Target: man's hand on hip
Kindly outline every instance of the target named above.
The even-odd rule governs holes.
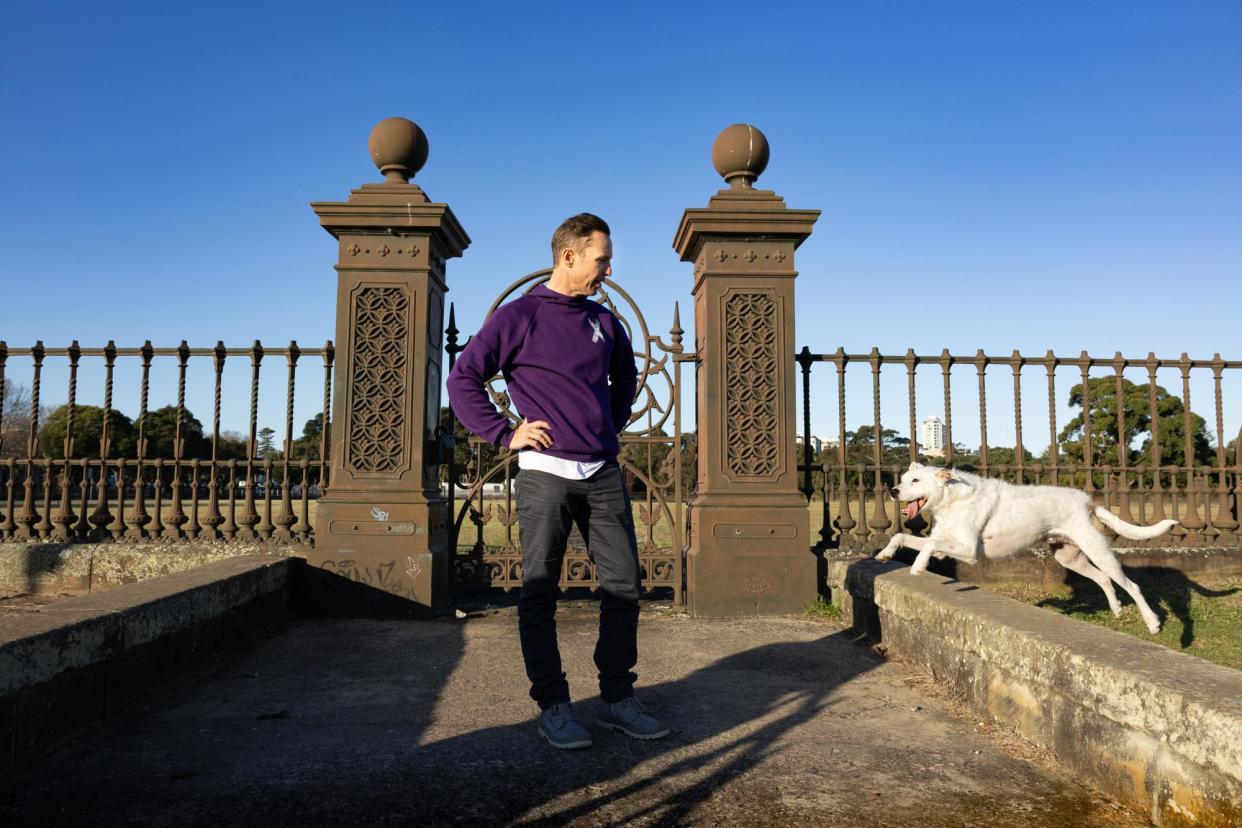
[[[509,445],[510,449],[515,451],[525,448],[532,448],[536,450],[543,450],[553,445],[553,440],[548,430],[549,424],[545,421],[529,421],[523,420],[515,429]]]

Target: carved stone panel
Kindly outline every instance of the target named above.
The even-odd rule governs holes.
[[[777,300],[772,294],[739,292],[727,297],[724,307],[725,364],[725,424],[726,470],[734,476],[753,478],[773,475],[779,470],[781,455],[780,396],[778,345],[780,339]]]
[[[396,471],[404,467],[406,457],[405,434],[408,391],[407,340],[412,303],[406,290],[396,286],[367,286],[357,292],[353,312],[353,351],[351,359],[346,464],[356,473],[383,473]]]

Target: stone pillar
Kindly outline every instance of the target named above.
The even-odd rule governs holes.
[[[370,155],[387,180],[353,190],[347,202],[312,202],[322,226],[339,241],[339,257],[329,485],[317,508],[314,549],[307,555],[310,568],[301,594],[311,613],[345,615],[417,614],[443,606],[449,595],[451,552],[448,545],[448,505],[440,490],[436,431],[441,401],[445,260],[460,256],[470,241],[448,205],[431,202],[419,186],[408,181],[427,161],[428,143],[420,127],[404,118],[388,118],[371,130]]]
[[[799,491],[796,452],[794,298],[794,251],[810,234],[820,211],[789,209],[775,192],[755,189],[753,185],[768,163],[768,145],[764,135],[752,126],[739,124],[722,131],[713,148],[713,163],[730,186],[714,195],[705,209],[686,209],[673,244],[682,260],[694,263],[695,347],[699,358],[696,374],[696,412],[698,449],[697,492],[690,506],[691,538],[686,570],[688,607],[696,617],[798,613],[816,597],[817,560],[810,550],[809,516],[805,496]]]

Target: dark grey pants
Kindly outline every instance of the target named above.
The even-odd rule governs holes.
[[[519,631],[526,671],[531,684],[530,695],[542,709],[571,700],[558,649],[555,618],[559,590],[558,586],[571,524],[576,523],[587,543],[589,554],[596,567],[602,595],[599,634],[594,656],[603,701],[612,703],[631,696],[637,675],[631,671],[637,661],[637,628],[641,580],[630,502],[619,466],[612,460],[586,480],[577,481],[534,470],[521,470],[516,481],[516,500],[523,559],[523,585],[519,603]]]

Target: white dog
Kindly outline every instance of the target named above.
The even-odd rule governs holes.
[[[1089,496],[1081,490],[1052,486],[1018,486],[956,470],[912,463],[890,494],[906,504],[905,517],[910,520],[924,508],[933,509],[935,520],[929,537],[924,538],[898,532],[877,556],[886,561],[902,546],[918,551],[910,574],[924,573],[931,557],[950,557],[973,565],[977,560],[1006,558],[1035,543],[1048,540],[1059,564],[1096,582],[1105,593],[1113,614],[1120,616],[1121,608],[1111,581],[1118,583],[1133,599],[1148,629],[1154,634],[1160,630],[1159,619],[1146,602],[1138,586],[1125,575],[1108,543],[1091,521],[1092,514],[1119,535],[1133,540],[1155,538],[1179,522],[1169,518],[1147,528],[1129,524],[1101,507],[1093,507]]]

